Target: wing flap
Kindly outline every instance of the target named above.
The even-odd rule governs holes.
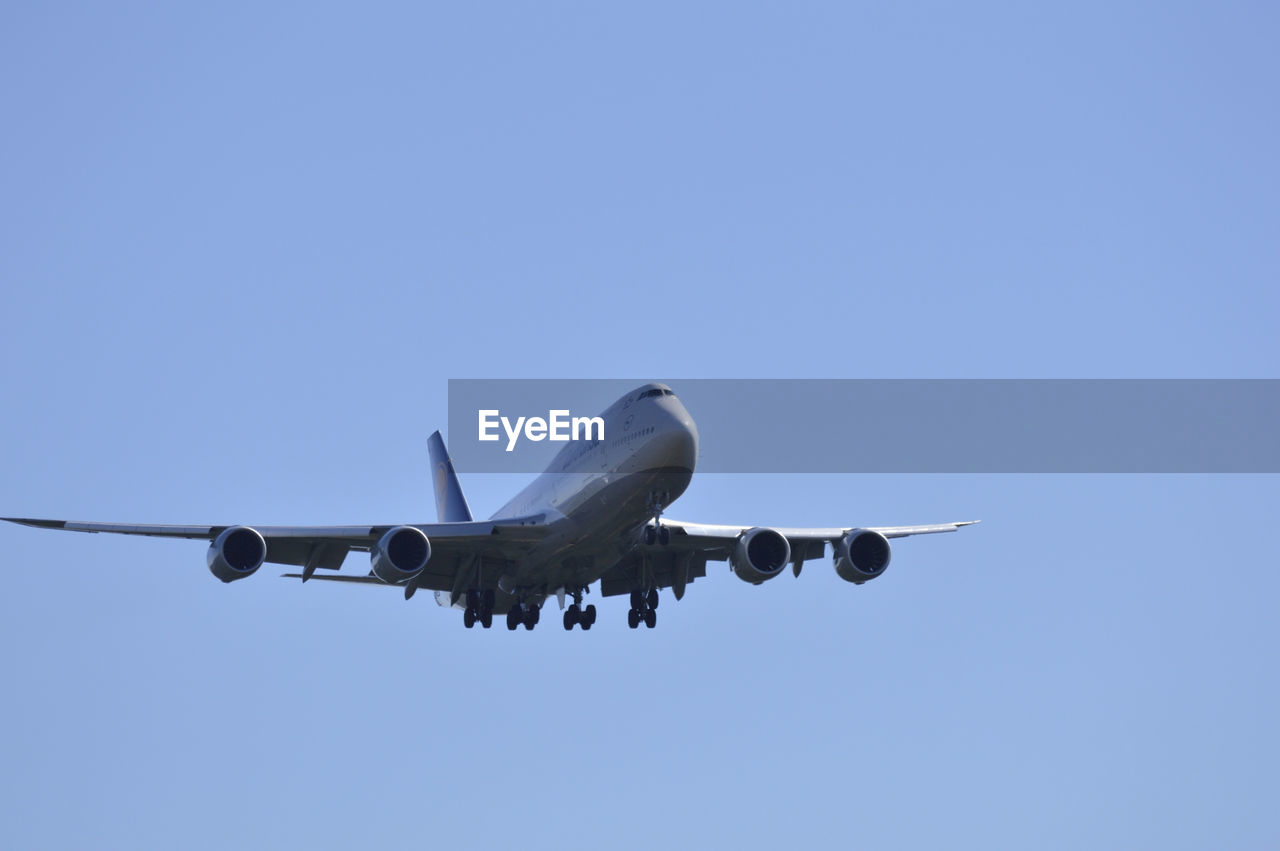
[[[268,547],[266,561],[269,563],[304,567],[309,565],[314,569],[339,570],[352,546],[347,542],[340,540],[270,537],[264,536]]]
[[[405,586],[401,585],[392,585],[385,583],[373,576],[364,575],[318,574],[310,577],[310,581],[320,581],[377,586],[387,588],[397,588],[403,591]],[[449,591],[451,587],[451,581],[444,581],[437,575],[425,573],[418,577],[415,586],[419,589],[434,591]],[[284,573],[281,577],[290,578],[303,578],[301,573]]]
[[[683,596],[684,588],[695,580],[706,576],[706,557],[698,553],[662,551],[662,547],[653,547],[630,554],[601,577],[600,592],[603,597],[628,594],[634,589],[652,586],[659,588],[677,587],[679,596]]]

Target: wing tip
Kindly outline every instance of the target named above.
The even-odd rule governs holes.
[[[7,522],[36,528],[65,529],[68,521],[27,518],[15,518],[5,517],[0,519]]]

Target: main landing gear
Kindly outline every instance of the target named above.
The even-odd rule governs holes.
[[[589,630],[596,620],[596,608],[593,604],[582,607],[583,590],[579,589],[573,593],[574,602],[566,608],[563,618],[564,627],[566,631],[571,631],[575,625],[580,625],[584,631]]]
[[[649,495],[647,506],[653,515],[653,522],[645,526],[644,533],[644,542],[648,547],[657,543],[666,547],[670,541],[670,531],[668,527],[661,525],[660,519],[665,506],[670,499],[670,492],[654,492]]]
[[[463,618],[465,627],[471,629],[478,621],[485,630],[492,626],[493,614],[493,609],[495,602],[495,592],[491,589],[487,589],[482,592],[474,589],[466,592],[466,607]]]
[[[659,596],[656,588],[651,588],[647,590],[635,590],[631,592],[631,608],[628,613],[628,627],[635,630],[643,620],[647,628],[654,628],[656,624],[656,611],[659,601]]]
[[[507,628],[512,631],[516,630],[522,623],[527,630],[532,630],[540,620],[540,606],[518,602],[513,605],[507,614]]]

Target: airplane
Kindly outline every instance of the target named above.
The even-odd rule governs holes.
[[[805,561],[822,558],[829,544],[838,577],[857,586],[882,576],[890,563],[892,538],[954,531],[979,521],[888,527],[777,528],[693,523],[666,518],[663,513],[689,487],[699,451],[695,422],[669,386],[649,382],[623,395],[602,413],[605,434],[566,443],[540,475],[487,520],[474,520],[439,430],[428,438],[438,522],[420,524],[303,527],[125,524],[17,518],[0,519],[33,527],[87,532],[208,540],[207,568],[225,584],[247,578],[268,562],[301,568],[285,577],[396,587],[410,600],[418,589],[433,590],[440,606],[462,609],[464,627],[491,628],[494,615],[505,615],[508,630],[535,628],[543,605],[554,596],[563,612],[563,628],[588,630],[596,623],[597,607],[582,600],[598,580],[601,597],[629,595],[628,627],[655,628],[660,589],[669,588],[678,602],[694,580],[704,578],[708,561],[726,562],[738,579],[758,585],[779,576],[789,564],[797,578]],[[370,571],[357,575],[337,573],[352,550],[370,553]]]

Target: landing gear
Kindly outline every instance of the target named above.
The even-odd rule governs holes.
[[[662,546],[667,546],[670,542],[670,531],[668,527],[664,526],[657,526],[650,524],[645,527],[644,532],[644,542],[647,546],[651,546],[656,543]]]
[[[631,608],[628,613],[628,626],[632,629],[637,628],[640,622],[644,622],[647,628],[653,628],[656,624],[656,609],[659,603],[659,596],[656,587],[645,590],[638,589],[631,592]]]
[[[596,607],[592,604],[582,607],[582,600],[585,589],[580,589],[573,592],[574,601],[565,611],[563,619],[565,631],[571,631],[575,625],[581,626],[584,631],[589,630],[596,620]]]
[[[666,547],[670,542],[670,529],[661,525],[660,519],[666,505],[670,500],[670,492],[654,492],[649,495],[647,508],[652,512],[653,522],[645,526],[643,537],[645,545],[651,546],[656,543]]]
[[[506,616],[507,629],[513,631],[523,624],[526,630],[532,630],[540,620],[540,606],[530,603],[517,601],[513,603]]]
[[[656,588],[651,588],[646,591],[638,589],[631,592],[630,600],[632,608],[642,612],[647,609],[655,609],[658,607],[660,598]]]
[[[575,625],[581,625],[584,630],[589,629],[594,620],[594,606],[590,606],[587,610],[582,610],[575,604],[568,607],[565,612],[564,617],[564,627],[567,631],[571,631]]]
[[[464,612],[464,626],[470,630],[478,621],[484,629],[490,628],[492,624],[495,595],[493,589],[487,589],[483,591],[472,589],[466,592],[466,608]]]

